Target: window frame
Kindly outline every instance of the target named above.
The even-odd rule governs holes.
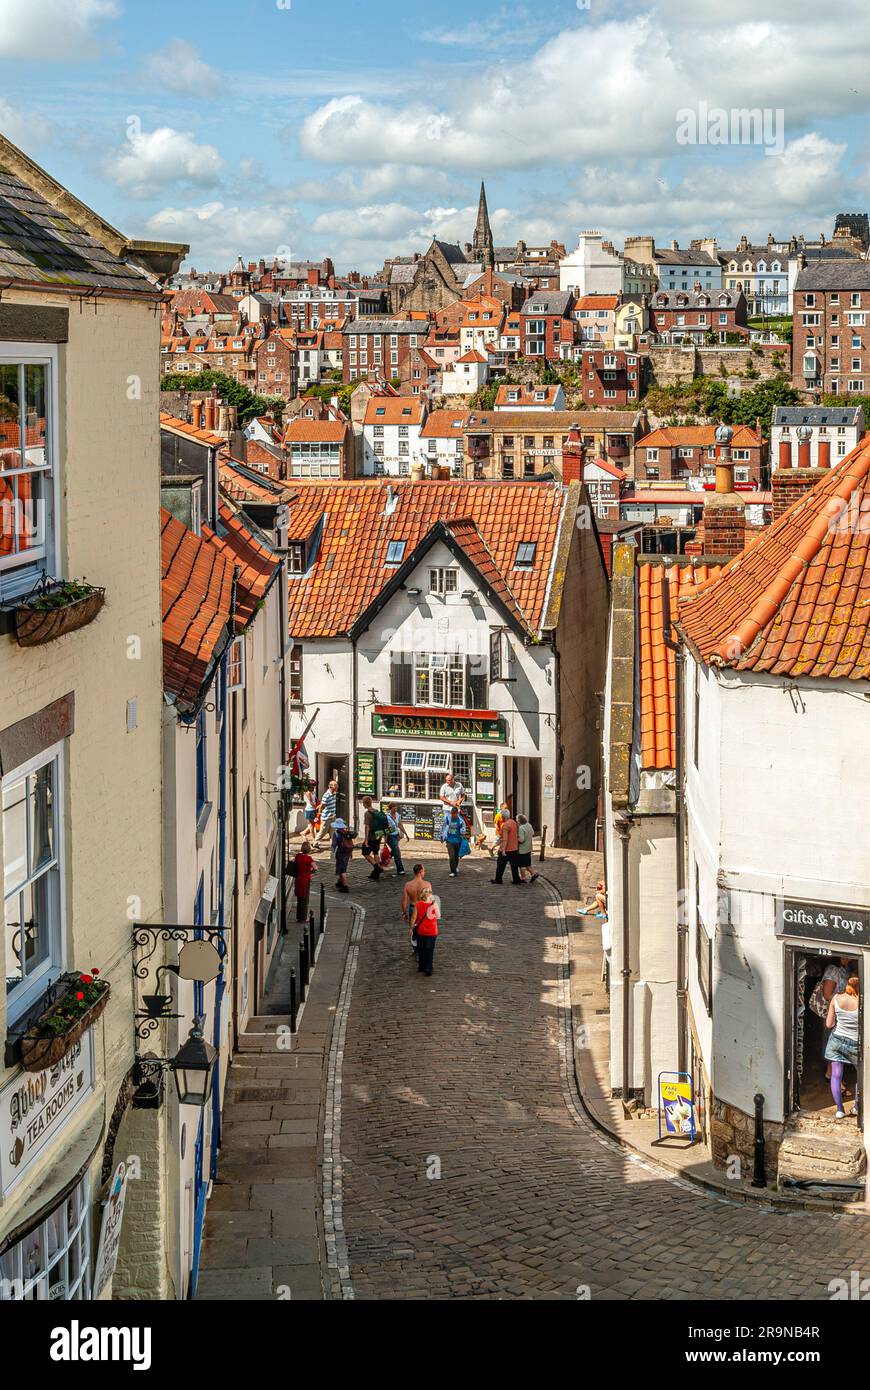
[[[65,860],[66,792],[65,743],[61,740],[0,777],[0,817],[2,817],[2,794],[8,786],[53,763],[56,775],[53,793],[54,813],[54,864],[43,868],[41,875],[27,877],[24,883],[7,893],[3,882],[4,920],[6,900],[45,873],[56,872],[57,880],[54,896],[57,920],[49,923],[50,937],[46,958],[36,969],[32,976],[24,976],[19,986],[12,992],[7,992],[7,1028],[19,1020],[32,1006],[48,986],[64,972],[66,957],[66,865]],[[4,956],[7,980],[9,976],[9,961],[5,959],[6,928],[4,925]]]
[[[61,514],[60,506],[59,407],[59,354],[57,345],[17,342],[0,343],[0,365],[46,365],[46,420],[45,443],[48,460],[48,468],[37,470],[48,477],[46,496],[49,502],[49,517],[43,555],[18,565],[10,563],[11,557],[0,561],[0,599],[14,598],[28,592],[41,575],[60,577],[59,519]]]

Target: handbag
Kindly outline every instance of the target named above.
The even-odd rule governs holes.
[[[469,837],[464,833],[460,841],[459,852],[459,857],[462,858],[471,853],[471,845],[469,839]]]

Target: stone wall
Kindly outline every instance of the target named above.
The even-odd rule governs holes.
[[[754,1162],[755,1119],[740,1110],[714,1097],[710,1111],[710,1130],[713,1161],[718,1168],[726,1169],[736,1155],[740,1160],[742,1177],[751,1178]],[[779,1148],[783,1137],[784,1123],[764,1121],[765,1150],[765,1169],[769,1184],[776,1175]]]
[[[745,347],[704,347],[692,349],[669,345],[653,345],[648,350],[648,384],[662,386],[690,383],[697,376],[706,376],[726,380],[736,380],[740,388],[749,390],[760,380],[768,380],[782,373],[790,374],[790,348],[787,343],[778,347],[764,346],[758,354]],[[781,352],[783,366],[773,364]],[[747,371],[757,372],[757,377],[745,377]]]

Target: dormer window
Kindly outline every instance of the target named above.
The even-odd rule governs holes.
[[[536,551],[536,543],[525,541],[518,543],[514,567],[517,569],[530,569],[534,566]]]
[[[301,542],[289,544],[287,552],[288,572],[290,574],[300,575],[304,573],[305,567],[305,545]]]

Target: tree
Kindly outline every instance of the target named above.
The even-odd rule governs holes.
[[[220,398],[236,408],[239,426],[245,424],[252,418],[271,410],[280,421],[286,402],[282,397],[266,397],[254,394],[244,385],[226,374],[209,369],[194,375],[184,373],[168,374],[162,378],[161,391],[205,392],[216,389]]]

